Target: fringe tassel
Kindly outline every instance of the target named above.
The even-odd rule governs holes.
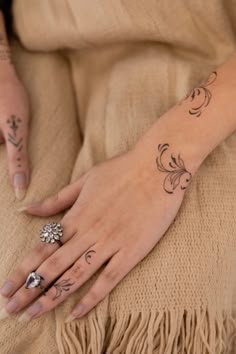
[[[60,354],[142,354],[235,354],[236,350],[233,346],[236,338],[236,320],[230,314],[225,311],[214,311],[207,307],[192,310],[180,309],[156,311],[134,313],[116,312],[112,318],[110,317],[105,321],[99,315],[99,311],[93,311],[83,318],[67,323],[62,322],[57,327],[57,341]]]

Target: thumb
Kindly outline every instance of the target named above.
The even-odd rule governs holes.
[[[66,209],[75,203],[81,191],[86,179],[88,175],[88,171],[87,173],[83,174],[79,179],[63,188],[55,194],[41,201],[36,202],[27,206],[22,207],[17,209],[19,211],[24,211],[32,215],[41,216],[49,216],[54,215]]]
[[[6,144],[7,152],[8,166],[11,183],[13,187],[15,192],[16,198],[20,200],[24,198],[29,182],[30,177],[30,173],[28,155],[28,149],[27,145],[28,141],[28,121],[26,118],[24,119],[14,115],[12,115],[7,118],[6,122],[6,126],[3,128],[3,132]]]

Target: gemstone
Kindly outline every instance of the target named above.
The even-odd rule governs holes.
[[[53,222],[43,226],[43,227],[40,231],[40,236],[42,241],[45,242],[50,243],[55,243],[55,240],[59,240],[63,235],[63,230],[62,225],[55,222]]]
[[[40,275],[39,275],[35,272],[31,272],[27,278],[26,282],[26,286],[24,287],[28,288],[32,288],[37,287],[40,283],[41,279]]]

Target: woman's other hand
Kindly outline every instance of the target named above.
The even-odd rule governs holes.
[[[0,143],[6,143],[8,165],[10,182],[15,192],[16,198],[20,200],[25,196],[26,191],[29,181],[30,176],[28,154],[27,150],[29,117],[29,106],[28,97],[24,87],[13,70],[7,70],[0,73]],[[0,50],[0,58],[1,56],[1,48]]]
[[[21,82],[18,77],[11,59],[11,54],[5,26],[4,15],[0,9],[0,144],[6,143],[8,164],[10,178],[10,182],[15,192],[16,198],[20,200],[25,196],[30,177],[27,147],[28,139],[29,105],[28,96]]]

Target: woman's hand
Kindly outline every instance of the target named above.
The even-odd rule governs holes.
[[[28,156],[27,150],[28,136],[29,107],[28,96],[22,84],[15,73],[16,72],[12,69],[0,72],[0,144],[6,143],[10,181],[15,192],[16,198],[20,200],[24,197],[29,182],[30,176]]]
[[[28,214],[40,216],[50,216],[72,206],[60,222],[64,231],[61,241],[64,243],[61,247],[57,244],[48,244],[40,242],[9,277],[4,289],[0,289],[1,294],[10,299],[1,314],[1,319],[11,313],[16,313],[32,303],[43,291],[38,288],[25,289],[26,278],[33,269],[45,279],[40,283],[45,287],[50,287],[45,295],[40,296],[34,304],[21,316],[21,320],[28,320],[32,317],[36,318],[55,307],[67,298],[87,281],[105,263],[105,267],[93,285],[74,310],[68,320],[84,315],[100,302],[152,249],[162,237],[175,217],[183,199],[184,191],[189,183],[192,175],[186,168],[184,162],[184,156],[178,156],[179,151],[175,151],[167,144],[159,144],[151,158],[147,159],[145,149],[136,148],[126,153],[99,164],[92,168],[75,182],[63,188],[60,192],[37,204],[25,208]]]

